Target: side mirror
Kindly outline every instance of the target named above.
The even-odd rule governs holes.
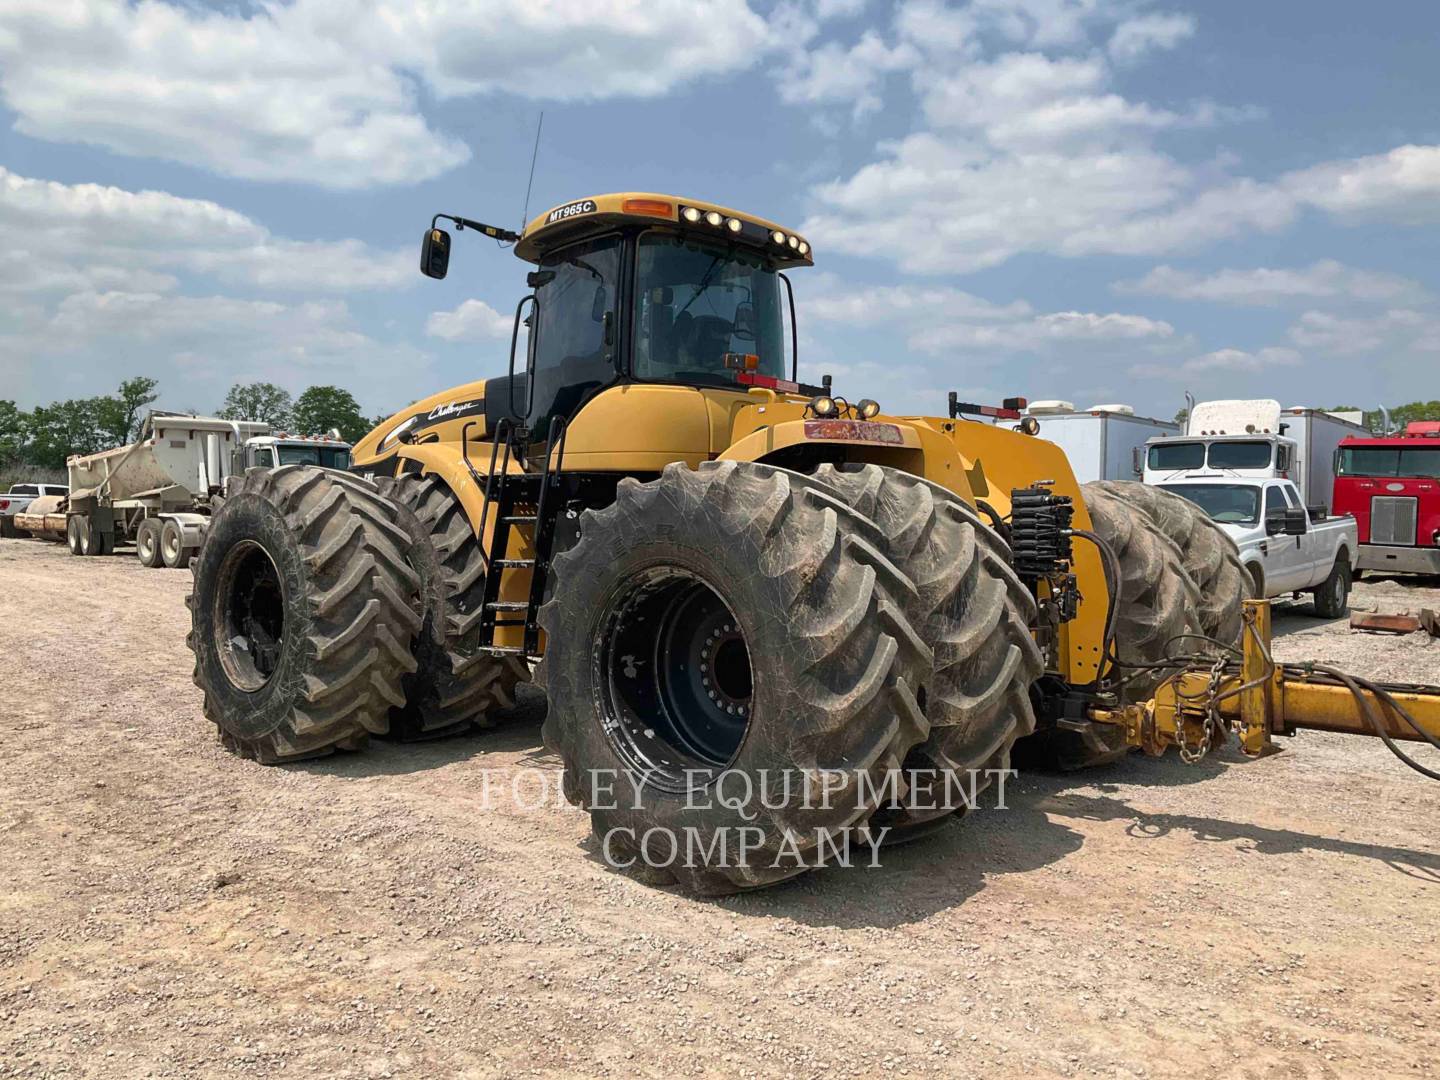
[[[1132,448],[1132,471],[1134,475],[1138,477],[1143,475],[1145,447],[1137,446]]]
[[[1308,515],[1305,507],[1285,507],[1271,510],[1266,516],[1266,533],[1271,536],[1280,535],[1304,535],[1308,530]]]
[[[1311,522],[1322,522],[1328,519],[1329,513],[1328,505],[1324,504],[1313,504],[1306,507]]]
[[[420,266],[421,271],[425,276],[435,279],[443,279],[447,275],[451,240],[449,232],[436,228],[427,229],[423,239]]]

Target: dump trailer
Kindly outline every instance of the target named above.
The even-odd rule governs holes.
[[[63,522],[48,514],[41,527],[52,534],[62,529],[72,554],[87,556],[111,554],[119,544],[133,543],[143,566],[183,567],[200,547],[226,479],[251,467],[278,467],[291,459],[322,467],[348,469],[350,445],[333,435],[310,438],[273,433],[268,423],[155,412],[146,417],[137,442],[94,454],[68,458],[70,492]]]
[[[1199,740],[1191,696],[1178,701],[1169,688],[1197,667],[1222,681],[1239,649],[1248,583],[1233,542],[1191,502],[1136,483],[1079,484],[1062,451],[1022,420],[1018,400],[991,407],[956,402],[938,416],[897,416],[856,387],[800,382],[790,274],[814,263],[809,240],[782,225],[710,202],[650,193],[614,193],[562,203],[515,232],[455,215],[436,215],[422,239],[421,272],[445,277],[454,234],[472,231],[509,245],[530,266],[513,324],[509,372],[431,395],[383,422],[355,447],[354,475],[292,465],[231,476],[195,564],[189,639],[205,712],[227,749],[267,764],[362,748],[371,733],[416,740],[493,724],[521,682],[534,677],[550,699],[542,737],[561,765],[564,794],[589,813],[598,848],[614,865],[648,864],[652,876],[704,895],[761,887],[843,859],[849,844],[914,840],[970,806],[1018,747],[1063,767],[1093,764],[1182,737],[1188,755]],[[1184,712],[1157,729],[1159,700]],[[967,417],[1016,420],[1018,431]]]

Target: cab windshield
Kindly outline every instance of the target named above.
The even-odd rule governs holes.
[[[303,464],[338,470],[348,470],[351,465],[349,449],[312,445],[281,445],[277,447],[280,465]]]
[[[1160,487],[1197,504],[1214,522],[1228,524],[1257,524],[1259,519],[1259,487],[1251,485],[1225,485],[1167,484]]]
[[[758,357],[757,373],[787,379],[779,276],[773,267],[757,254],[664,233],[645,233],[638,239],[636,263],[634,377],[647,380],[734,384],[736,371],[726,367],[726,354],[750,354]]]

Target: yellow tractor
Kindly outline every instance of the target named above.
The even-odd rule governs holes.
[[[354,447],[354,474],[302,467],[250,471],[227,490],[194,568],[191,643],[206,713],[230,749],[269,764],[361,747],[371,733],[418,740],[489,723],[533,672],[549,699],[543,740],[562,762],[565,795],[587,809],[608,858],[644,861],[694,892],[716,893],[771,884],[829,860],[854,839],[910,840],[968,805],[1019,748],[1076,767],[1142,748],[1207,745],[1223,714],[1176,696],[1182,667],[1237,679],[1245,582],[1233,544],[1189,502],[1132,483],[1078,486],[1062,452],[1021,420],[1019,400],[992,407],[949,400],[937,416],[898,416],[846,386],[800,383],[791,271],[813,264],[809,241],[781,225],[708,202],[647,193],[616,193],[565,203],[537,217],[519,233],[439,214],[424,235],[420,269],[432,279],[446,276],[453,228],[500,240],[533,267],[515,314],[508,374],[440,392],[389,418]]]

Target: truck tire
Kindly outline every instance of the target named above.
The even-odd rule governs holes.
[[[82,554],[81,549],[81,515],[69,514],[66,521],[66,538],[67,546],[72,555],[78,556]]]
[[[601,853],[609,863],[640,866],[651,881],[675,882],[690,892],[713,895],[769,885],[836,858],[845,844],[870,838],[866,824],[928,728],[915,694],[934,661],[906,613],[916,586],[882,554],[884,539],[875,527],[809,477],[754,463],[715,462],[695,470],[673,463],[654,481],[621,480],[612,506],[582,512],[578,542],[554,558],[551,594],[539,615],[548,643],[539,673],[551,702],[543,730],[546,745],[561,758],[566,798],[588,810]]]
[[[93,520],[87,515],[80,515],[78,526],[78,533],[79,555],[86,557],[100,556],[103,552],[103,543],[100,532],[96,527]]]
[[[1314,592],[1316,614],[1321,618],[1332,619],[1342,617],[1347,611],[1352,578],[1350,565],[1343,550],[1339,555],[1329,576]]]
[[[147,568],[157,568],[162,565],[161,552],[161,522],[153,518],[145,518],[139,525],[136,536],[137,557],[142,565]]]
[[[1034,598],[1011,568],[1009,547],[967,504],[950,490],[913,475],[880,465],[826,465],[814,475],[859,513],[873,521],[888,541],[885,553],[916,585],[918,602],[911,610],[912,621],[933,651],[935,664],[925,687],[924,709],[931,733],[905,763],[916,790],[910,805],[887,809],[876,820],[892,827],[895,840],[908,837],[913,829],[964,807],[964,799],[987,788],[997,770],[1008,769],[1014,740],[1032,733],[1036,724],[1029,689],[1043,672],[1043,660],[1029,629],[1036,617]]]
[[[1098,481],[1084,486],[1082,490],[1088,502],[1091,490],[1101,490],[1143,511],[1163,534],[1179,548],[1187,572],[1199,590],[1200,600],[1198,619],[1201,632],[1227,644],[1236,644],[1240,639],[1243,617],[1242,600],[1254,597],[1254,581],[1241,562],[1237,545],[1218,525],[1195,504],[1171,492],[1134,482],[1116,481]]]
[[[15,525],[13,515],[0,516],[0,538],[18,538],[24,535]]]
[[[168,568],[184,568],[188,562],[188,552],[184,545],[183,531],[177,522],[168,519],[163,522],[160,531],[160,552],[163,565]]]
[[[340,472],[294,465],[248,471],[213,519],[195,565],[188,644],[195,656],[194,681],[204,693],[203,709],[230,751],[266,764],[309,758],[363,746],[369,734],[386,732],[390,708],[403,705],[402,677],[416,669],[408,644],[421,625],[418,575],[404,557],[410,538],[396,522],[395,510],[367,480]]]
[[[404,476],[376,481],[380,491],[398,508],[397,521],[410,537],[408,559],[419,575],[424,621],[413,647],[418,669],[406,679],[406,704],[392,713],[390,735],[405,740],[433,738],[479,726],[493,726],[492,712],[513,705],[516,684],[530,681],[529,665],[514,657],[495,657],[479,651],[485,567],[480,544],[461,503],[447,485],[437,476]]]

